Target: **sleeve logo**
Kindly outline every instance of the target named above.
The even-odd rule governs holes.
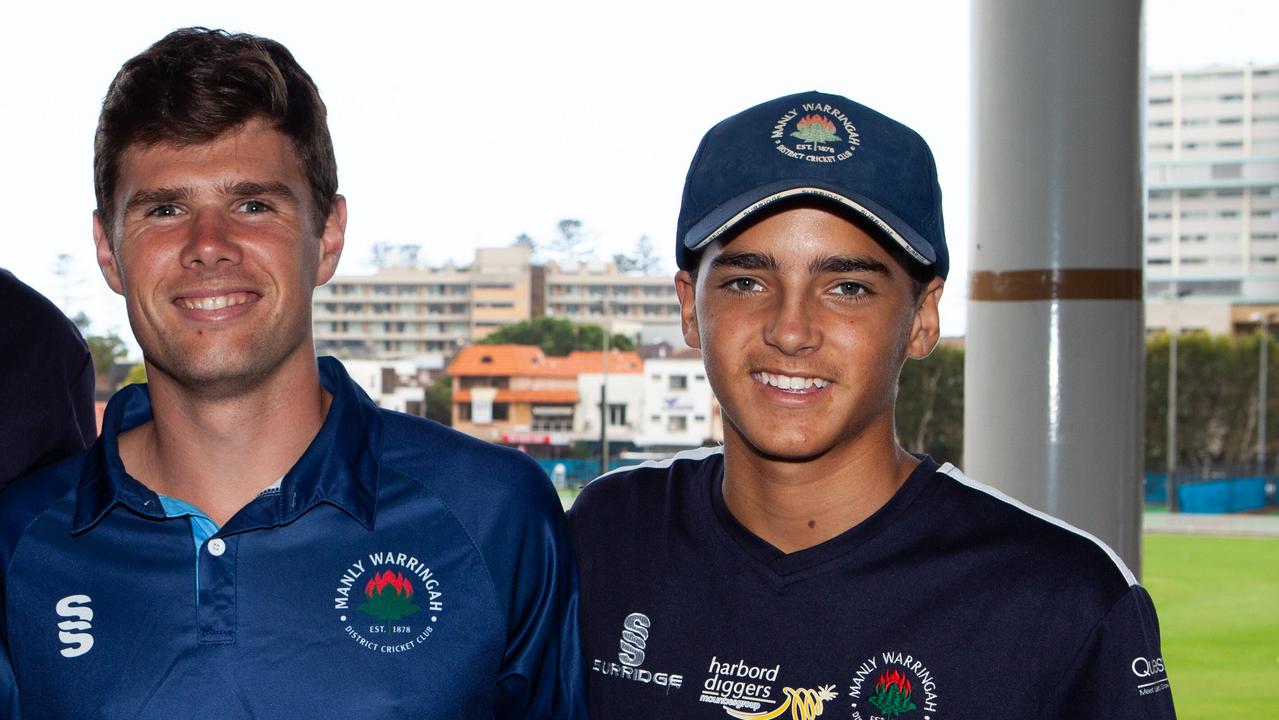
[[[88,631],[92,629],[91,623],[95,612],[87,605],[92,601],[89,596],[81,594],[65,596],[57,602],[55,609],[58,616],[69,619],[61,621],[57,624],[59,641],[68,646],[61,649],[59,654],[68,658],[79,657],[89,652],[93,648],[94,638]]]

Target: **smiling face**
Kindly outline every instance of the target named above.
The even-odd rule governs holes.
[[[192,391],[218,395],[235,394],[260,382],[285,361],[313,358],[311,339],[311,290],[331,278],[342,249],[346,206],[338,196],[323,230],[316,235],[311,206],[311,193],[290,141],[263,120],[252,120],[206,144],[183,147],[166,143],[132,147],[124,153],[115,190],[116,222],[107,229],[95,213],[94,232],[99,264],[109,285],[126,299],[131,325],[151,371],[166,375]]]
[[[893,408],[899,371],[906,357],[926,357],[939,335],[937,307],[943,281],[934,278],[916,298],[911,277],[892,255],[859,227],[838,214],[820,208],[803,206],[782,210],[750,225],[727,244],[716,243],[704,252],[696,278],[684,271],[676,276],[686,342],[701,349],[710,382],[722,408],[727,444],[742,443],[755,454],[772,459],[799,461],[815,459],[834,451],[853,451],[859,441],[893,442]]]

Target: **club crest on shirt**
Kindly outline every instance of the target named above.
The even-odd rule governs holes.
[[[343,632],[350,640],[371,651],[381,654],[394,654],[411,651],[422,645],[434,632],[444,609],[443,591],[438,578],[427,564],[415,556],[400,552],[372,552],[350,564],[341,575],[334,592],[334,609]]]
[[[863,661],[854,672],[848,691],[852,720],[869,720],[876,717],[885,720],[939,720],[938,689],[932,673],[924,663],[911,655],[895,651],[885,651]]]
[[[789,110],[774,124],[770,137],[777,151],[790,158],[815,163],[831,163],[844,161],[851,157],[861,141],[858,131],[849,118],[841,109],[824,103],[805,103]]]

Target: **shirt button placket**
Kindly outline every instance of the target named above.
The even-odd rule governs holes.
[[[198,616],[198,635],[200,644],[227,644],[235,642],[236,620],[236,565],[238,536],[212,538],[205,543],[199,565],[200,578]]]

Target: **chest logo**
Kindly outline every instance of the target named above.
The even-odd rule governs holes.
[[[904,719],[939,720],[938,691],[936,682],[931,672],[923,662],[909,654],[898,652],[883,652],[862,662],[855,672],[849,690],[853,720],[867,720],[872,717],[894,720]]]
[[[623,622],[617,662],[596,658],[592,660],[592,671],[603,675],[661,687],[668,693],[673,689],[679,689],[683,683],[683,675],[651,670],[641,667],[646,658],[646,650],[652,624],[648,616],[642,613],[635,612],[628,615]]]
[[[351,563],[341,575],[334,593],[334,610],[343,633],[354,642],[372,652],[383,654],[394,654],[411,651],[423,645],[433,633],[445,609],[444,594],[439,579],[426,563],[408,553],[388,552],[374,552]]]
[[[88,631],[92,629],[91,623],[95,612],[87,605],[92,601],[88,595],[76,594],[61,598],[55,605],[57,616],[68,619],[58,622],[57,626],[59,630],[58,637],[60,642],[68,646],[61,649],[60,654],[65,657],[70,658],[81,656],[89,652],[94,645],[94,638]]]

